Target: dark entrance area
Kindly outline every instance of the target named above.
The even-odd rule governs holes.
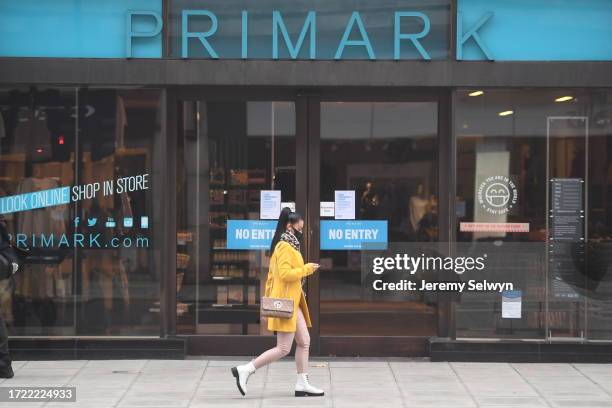
[[[176,213],[177,245],[176,295],[169,304],[168,313],[179,336],[187,336],[190,352],[197,354],[254,354],[275,340],[259,321],[259,300],[262,295],[268,268],[268,253],[263,249],[230,249],[227,240],[228,222],[260,221],[260,195],[262,190],[281,190],[281,202],[305,215],[307,228],[303,250],[306,260],[322,264],[319,273],[308,279],[304,286],[313,318],[312,351],[324,355],[428,355],[427,339],[439,335],[438,329],[447,314],[445,303],[436,296],[406,296],[372,291],[372,276],[361,268],[362,249],[331,248],[319,238],[325,223],[337,221],[346,215],[334,214],[335,193],[345,191],[354,192],[354,221],[359,223],[386,222],[389,245],[422,242],[437,242],[447,238],[447,197],[441,197],[440,183],[445,183],[448,167],[441,171],[440,152],[448,151],[446,134],[445,99],[436,93],[400,92],[396,89],[361,92],[357,89],[315,90],[276,89],[224,90],[212,88],[193,89],[170,92],[169,106],[176,106],[170,125],[176,132],[176,139],[177,203]]]

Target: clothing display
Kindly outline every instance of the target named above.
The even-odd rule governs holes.
[[[68,209],[67,205],[61,205],[59,206],[47,207],[23,212],[18,214],[16,229],[18,233],[26,234],[30,236],[44,234],[48,235],[52,234],[58,237],[66,232],[66,221],[68,218]],[[22,180],[19,185],[17,190],[17,194],[22,194],[51,189],[58,188],[59,184],[57,180],[52,178],[38,178],[30,177]]]
[[[38,109],[32,110],[27,107],[21,107],[17,114],[17,122],[15,128],[13,137],[14,141],[13,148],[13,153],[26,153],[26,160],[33,162],[38,162],[47,161],[52,158],[52,153],[51,136],[47,122],[48,118],[47,113],[44,109]]]
[[[375,191],[371,183],[367,183],[366,188],[361,197],[361,203],[360,207],[359,212],[360,219],[375,219],[377,215],[377,210],[379,203],[379,199],[378,195]]]
[[[124,262],[118,258],[118,252],[115,250],[109,250],[106,249],[98,251],[91,251],[86,254],[86,261],[83,270],[83,276],[82,283],[84,300],[88,300],[94,298],[103,299],[105,310],[112,310],[114,295],[114,286],[117,282],[121,297],[125,304],[129,304],[129,292],[127,272]],[[118,279],[114,282],[116,276]]]
[[[82,142],[85,149],[91,151],[91,161],[98,161],[115,153],[117,142],[117,135],[123,134],[123,129],[127,123],[126,116],[124,110],[120,117],[116,117],[118,110],[116,92],[111,90],[89,90],[83,97],[83,104],[80,121],[82,128]]]
[[[35,238],[40,239],[41,233],[48,237],[52,235],[56,243],[66,231],[66,221],[68,217],[68,208],[65,204],[59,206],[49,207],[22,212],[17,214],[16,233],[24,234],[30,239]],[[17,275],[17,292],[27,298],[43,299],[56,297],[57,293],[56,279],[60,274],[59,265],[33,264],[25,267],[22,273]],[[59,187],[59,183],[53,178],[35,178],[31,177],[22,180],[17,189],[17,195],[55,188]],[[66,295],[66,288],[61,286],[60,291]]]
[[[126,307],[130,301],[127,260],[123,256],[124,249],[90,248],[83,252],[84,262],[81,271],[81,295],[84,302],[101,302],[99,313],[104,313],[103,330],[109,330],[113,324],[114,317],[118,312],[114,310],[114,301],[119,295]],[[99,234],[104,242],[115,236],[113,231],[121,231],[123,227],[122,218],[116,219],[117,228],[109,228],[105,226],[106,220],[112,216],[111,210],[101,207],[98,199],[94,200],[86,215],[88,219],[99,219],[95,226],[89,227],[88,231],[93,234]],[[127,193],[122,193],[121,198],[121,217],[132,216],[131,204]],[[97,306],[91,304],[89,308]]]
[[[31,262],[14,276],[13,290],[0,281],[0,313],[11,322],[11,333],[18,335],[120,334],[131,319],[130,302],[136,302],[133,310],[142,310],[143,298],[158,300],[154,290],[145,293],[143,288],[156,287],[149,274],[150,252],[134,243],[136,239],[153,231],[140,228],[140,217],[150,216],[148,191],[136,191],[105,195],[101,192],[93,199],[7,214],[10,232],[19,236],[31,250]],[[112,89],[89,89],[34,87],[4,93],[0,107],[0,164],[1,182],[0,197],[106,181],[147,173],[152,159],[150,141],[160,125],[155,106],[145,101],[138,91],[135,96]],[[128,110],[133,108],[134,131],[128,134]],[[133,227],[125,227],[124,219],[134,217]],[[115,227],[106,227],[109,218],[115,219]],[[113,243],[121,247],[111,249],[108,241],[117,238]],[[141,326],[130,327],[137,333]],[[140,285],[130,289],[130,283]],[[132,244],[123,244],[132,238]],[[128,278],[132,272],[134,282]],[[142,320],[151,318],[148,313]]]
[[[131,200],[128,194],[129,193],[124,192],[120,195],[121,201],[121,208],[122,216],[125,217],[132,217],[133,215]]]
[[[423,217],[426,213],[429,202],[428,200],[420,196],[412,196],[409,203],[410,217],[410,222],[412,227],[415,232],[419,230],[419,225]]]
[[[116,144],[118,148],[125,148],[125,128],[128,124],[127,120],[127,116],[124,102],[123,97],[117,95],[116,100],[116,127],[115,131],[116,137]]]

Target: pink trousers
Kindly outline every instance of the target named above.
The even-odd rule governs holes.
[[[257,369],[280,359],[288,355],[291,349],[294,338],[296,345],[295,359],[298,374],[307,373],[309,355],[310,337],[304,317],[300,309],[298,307],[297,316],[296,332],[277,332],[277,346],[266,351],[252,361],[253,365]]]

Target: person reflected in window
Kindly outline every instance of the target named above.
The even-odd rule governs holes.
[[[281,212],[271,246],[271,252],[270,267],[266,284],[265,297],[278,298],[288,298],[293,300],[293,315],[289,318],[282,318],[272,317],[268,318],[268,330],[277,332],[277,345],[250,362],[231,369],[240,393],[244,396],[247,392],[246,384],[249,378],[256,370],[288,355],[295,339],[296,347],[295,357],[297,372],[297,379],[295,389],[295,396],[324,396],[324,391],[313,386],[309,382],[307,371],[308,367],[310,336],[307,328],[312,326],[304,293],[302,289],[302,279],[312,274],[319,268],[318,264],[310,263],[304,264],[300,249],[304,226],[304,219],[297,213],[293,212],[288,208],[284,208]]]
[[[9,353],[8,344],[8,336],[4,318],[0,312],[0,378],[12,378],[14,375],[12,367],[12,361]],[[5,219],[0,214],[0,251],[5,250],[10,247],[10,242]]]

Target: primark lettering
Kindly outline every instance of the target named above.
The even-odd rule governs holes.
[[[360,11],[348,11],[341,34],[331,48],[331,54],[322,56],[322,49],[329,50],[329,44],[322,45],[317,43],[317,11],[311,10],[305,12],[299,31],[299,35],[290,36],[285,20],[294,19],[293,13],[287,12],[285,17],[279,10],[271,10],[269,15],[271,19],[269,31],[270,39],[270,56],[274,59],[279,59],[279,48],[287,49],[290,59],[297,59],[303,47],[309,59],[328,58],[341,60],[348,47],[358,47],[364,50],[370,60],[376,60],[377,49],[371,39]],[[225,12],[219,15],[208,9],[184,9],[181,14],[181,58],[189,58],[189,45],[191,39],[198,43],[211,59],[228,58],[222,45],[214,46],[215,33],[225,30],[224,25],[232,26],[232,21],[239,19],[240,36],[240,57],[244,59],[250,58],[249,47],[249,22],[251,18],[255,20],[262,17],[250,17],[248,9],[237,11],[235,15]],[[396,10],[390,16],[393,22],[389,29],[389,46],[393,48],[393,59],[397,60],[401,59],[401,43],[414,48],[422,60],[431,60],[430,54],[421,42],[431,31],[431,22],[429,16],[421,11]],[[164,27],[162,17],[154,11],[129,11],[127,17],[126,42],[128,59],[132,56],[132,42],[139,37],[156,37]],[[154,17],[156,24],[155,29],[149,32],[133,31],[133,21],[138,16]],[[420,27],[412,32],[406,32],[401,25],[409,19],[416,20]],[[197,31],[189,28],[196,21],[203,23],[207,29]],[[261,38],[262,33],[258,32],[254,36]],[[321,18],[326,17],[325,13],[320,13]]]

